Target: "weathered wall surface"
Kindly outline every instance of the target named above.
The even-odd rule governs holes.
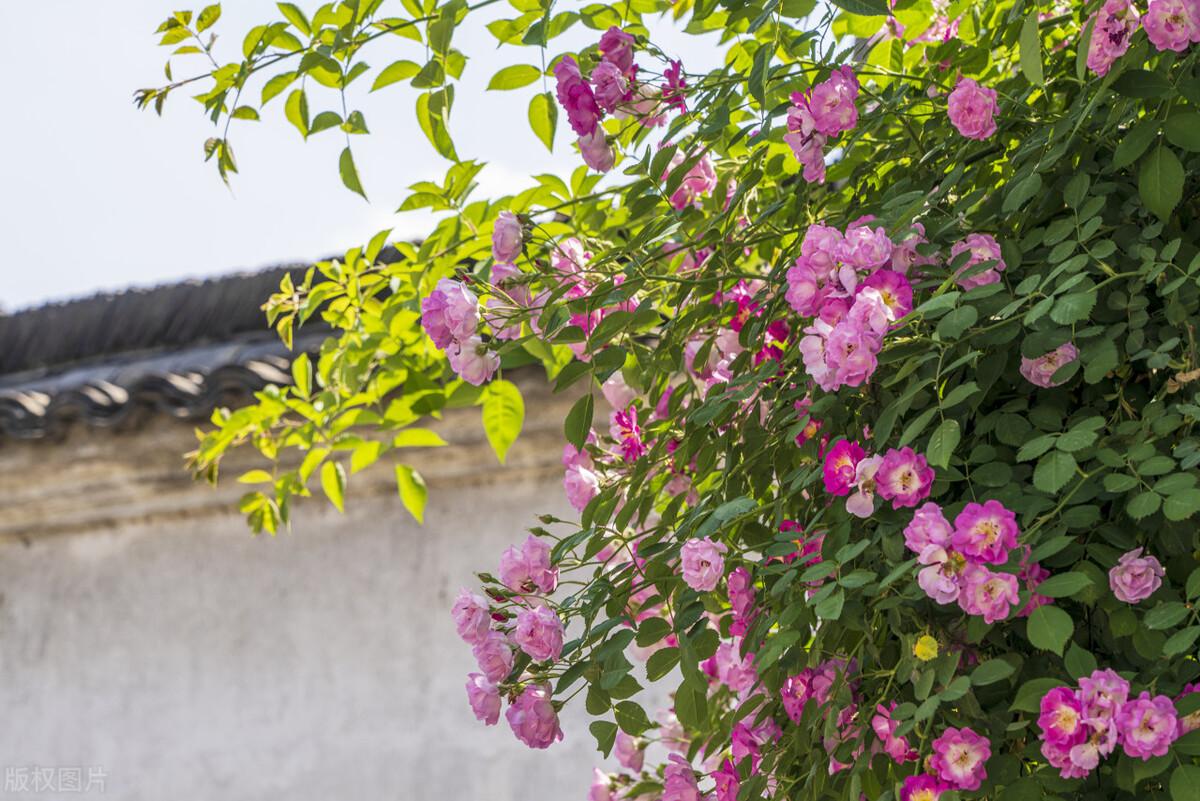
[[[159,420],[136,433],[74,431],[63,443],[0,444],[0,766],[98,766],[106,772],[106,796],[123,799],[275,800],[386,799],[560,801],[585,797],[595,753],[582,708],[569,709],[564,721],[567,739],[548,752],[531,752],[513,738],[504,721],[489,729],[473,721],[462,687],[473,658],[455,636],[447,614],[458,587],[471,584],[473,570],[493,569],[501,549],[521,538],[536,511],[562,512],[559,423],[569,403],[527,386],[527,431],[502,470],[482,440],[476,409],[450,415],[440,428],[453,445],[413,459],[429,478],[431,497],[423,530],[410,521],[398,502],[387,465],[354,479],[345,516],[316,498],[300,508],[291,534],[251,537],[231,505],[240,490],[231,480],[216,491],[192,483],[179,466],[192,434],[186,426]],[[36,798],[76,798],[79,794],[44,792]]]

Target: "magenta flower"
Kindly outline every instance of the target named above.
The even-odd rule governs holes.
[[[452,341],[445,351],[451,368],[462,380],[475,386],[479,386],[490,380],[500,365],[500,358],[498,354],[490,350],[479,336],[471,336],[470,338]]]
[[[1145,760],[1166,754],[1176,735],[1177,721],[1176,711],[1173,703],[1169,697],[1162,695],[1152,697],[1144,690],[1137,698],[1131,699],[1122,705],[1115,718],[1121,746],[1128,756]]]
[[[902,318],[913,309],[913,290],[910,282],[903,274],[890,270],[882,269],[876,271],[865,280],[860,286],[860,291],[867,289],[872,289],[878,292],[883,303],[889,311],[889,319],[894,322]]]
[[[695,773],[690,764],[684,758],[677,754],[671,754],[663,772],[663,792],[661,796],[661,801],[702,801],[703,795],[699,790]]]
[[[624,74],[629,75],[633,72],[634,46],[637,40],[634,36],[612,25],[601,37],[598,44],[598,48],[602,55],[602,63],[609,63],[615,66]]]
[[[469,673],[466,685],[468,700],[474,714],[479,721],[489,726],[494,725],[498,722],[501,705],[501,698],[494,684],[481,674],[477,673]]]
[[[955,531],[951,541],[952,547],[970,559],[991,564],[1004,564],[1008,559],[1009,551],[1017,546],[1019,532],[1014,513],[995,500],[988,500],[983,504],[969,503],[955,519]]]
[[[723,554],[728,550],[726,544],[714,542],[710,537],[688,539],[681,548],[681,559],[683,578],[687,585],[696,591],[711,591],[715,589],[724,573],[724,561]]]
[[[687,108],[685,100],[686,79],[683,73],[681,61],[673,59],[664,72],[665,83],[661,94],[662,102],[669,108],[673,108],[682,113],[687,113]]]
[[[554,591],[558,582],[558,570],[551,564],[549,544],[533,535],[529,535],[520,548],[511,545],[501,556],[498,574],[502,583],[514,592],[523,593],[532,593],[536,591],[548,594]]]
[[[460,282],[449,279],[440,279],[432,293],[421,300],[422,325],[438,349],[445,349],[456,340],[466,340],[475,336],[480,321],[479,302],[478,297]]]
[[[727,579],[727,590],[735,626],[739,630],[734,632],[731,626],[731,633],[742,635],[748,627],[754,616],[755,592],[752,578],[749,572],[745,567],[740,566],[731,571]]]
[[[1200,42],[1200,2],[1196,0],[1150,0],[1146,13],[1142,20],[1142,24],[1152,44],[1160,51],[1170,50],[1182,53],[1191,43]]]
[[[906,777],[901,787],[900,801],[939,801],[943,793],[951,788],[935,776],[927,774],[919,774]]]
[[[1151,596],[1161,585],[1165,570],[1154,556],[1141,556],[1143,548],[1137,548],[1121,556],[1117,565],[1110,570],[1109,575],[1110,588],[1118,599],[1129,604],[1135,604]]]
[[[824,485],[827,492],[836,496],[847,496],[855,481],[857,464],[866,456],[864,449],[854,442],[847,440],[839,440],[826,454],[823,470]]]
[[[725,758],[719,770],[711,774],[715,784],[715,801],[736,801],[740,786],[739,776],[731,760]]]
[[[513,650],[505,636],[499,632],[492,630],[482,640],[474,645],[472,651],[482,673],[493,684],[498,684],[504,681],[512,670],[514,662],[514,655]]]
[[[614,438],[619,440],[622,453],[627,462],[634,462],[648,451],[642,439],[642,430],[638,424],[636,408],[632,405],[625,409],[614,412],[612,430]]]
[[[1040,712],[1037,723],[1041,730],[1041,739],[1062,751],[1066,751],[1087,739],[1089,732],[1088,727],[1084,721],[1083,705],[1079,694],[1070,688],[1058,687],[1047,692],[1040,702]]]
[[[1054,381],[1054,376],[1060,368],[1077,360],[1079,352],[1073,343],[1068,342],[1049,352],[1035,359],[1021,357],[1020,374],[1036,386],[1047,388],[1052,388],[1061,385],[1062,381]]]
[[[563,739],[563,734],[559,726],[557,713],[551,698],[551,690],[549,684],[531,684],[526,687],[522,693],[509,707],[506,713],[506,718],[516,737],[528,747],[538,749],[545,749],[555,742]]]
[[[464,588],[460,590],[451,611],[458,635],[467,643],[474,644],[483,641],[491,627],[490,607],[486,599],[479,595],[471,592]]]
[[[556,90],[557,97],[567,115],[570,126],[579,137],[591,134],[598,126],[603,113],[597,102],[591,86],[583,77],[573,56],[565,55],[555,66],[553,71],[557,81]]]
[[[788,287],[785,298],[793,310],[803,316],[812,317],[818,314],[825,292],[816,271],[806,257],[801,256],[796,259],[795,265],[788,270],[786,276]]]
[[[1037,587],[1050,576],[1050,572],[1036,562],[1031,561],[1031,548],[1026,545],[1021,547],[1021,559],[1017,576],[1019,580],[1030,593],[1029,602],[1017,613],[1017,617],[1028,617],[1037,608],[1052,602],[1051,598],[1036,593]]]
[[[977,790],[987,776],[985,765],[991,753],[989,741],[966,727],[959,729],[949,727],[932,743],[933,753],[929,759],[929,764],[940,779],[955,789],[966,790]]]
[[[1018,582],[1015,576],[1007,573],[995,573],[980,565],[968,563],[963,570],[959,582],[960,592],[958,598],[959,605],[967,614],[983,616],[986,623],[990,624],[1008,617],[1012,607],[1019,602]]]
[[[939,504],[928,502],[916,509],[912,519],[904,531],[906,545],[913,553],[921,554],[930,544],[948,549],[953,529],[945,518]]]
[[[996,91],[981,86],[971,78],[960,77],[955,87],[950,93],[948,99],[948,115],[955,128],[965,137],[976,140],[985,140],[993,135],[997,128],[994,117],[999,111]]]
[[[951,260],[963,253],[970,253],[969,258],[956,272],[956,283],[965,290],[1000,282],[1000,273],[1006,269],[999,244],[992,235],[973,233],[951,247]],[[960,277],[963,273],[984,262],[997,262],[981,271],[965,277]]]
[[[492,245],[493,259],[499,264],[512,264],[521,253],[523,240],[522,226],[516,215],[509,211],[501,211],[493,226]]]
[[[1131,0],[1106,0],[1100,9],[1092,16],[1093,24],[1087,59],[1087,67],[1100,76],[1106,75],[1115,61],[1127,52],[1132,36],[1136,32],[1138,25],[1138,13]]]
[[[881,497],[892,502],[893,508],[912,508],[928,497],[935,475],[933,469],[929,467],[925,456],[915,453],[909,446],[899,450],[891,449],[887,451],[875,475],[876,491]]]
[[[521,608],[517,614],[516,625],[512,633],[512,639],[532,660],[541,662],[557,660],[561,654],[564,634],[562,623],[556,613],[545,605]]]

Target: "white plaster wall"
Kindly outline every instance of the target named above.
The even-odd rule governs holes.
[[[230,505],[240,488],[227,479],[216,492],[190,482],[178,466],[190,432],[178,424],[160,423],[138,433],[85,432],[61,443],[0,446],[0,770],[30,766],[99,766],[107,773],[105,798],[183,801],[375,801],[563,801],[586,798],[596,753],[581,703],[568,708],[563,721],[566,739],[548,751],[531,751],[514,739],[504,720],[490,729],[473,720],[462,685],[475,660],[455,635],[448,611],[459,586],[474,584],[475,570],[494,571],[501,549],[522,539],[536,512],[565,512],[558,460],[560,409],[538,410],[535,403],[509,469],[500,470],[490,452],[477,447],[477,419],[448,419],[444,432],[467,443],[440,450],[430,471],[430,502],[423,530],[406,516],[390,483],[391,468],[380,466],[376,485],[354,477],[345,516],[315,498],[298,507],[292,533],[253,537]],[[0,797],[79,798],[78,793],[0,793]]]

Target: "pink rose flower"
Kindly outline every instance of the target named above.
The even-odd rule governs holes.
[[[1047,388],[1052,388],[1061,385],[1062,381],[1054,381],[1054,376],[1059,369],[1077,360],[1079,352],[1073,343],[1068,342],[1036,359],[1021,357],[1020,374],[1036,386]]]
[[[924,455],[916,454],[909,446],[899,450],[891,449],[887,451],[875,475],[876,491],[881,497],[892,502],[892,506],[896,509],[915,506],[928,497],[935,476]]]
[[[593,780],[587,797],[588,801],[614,801],[612,784],[608,775],[598,768],[594,768],[593,776]]]
[[[534,535],[529,535],[521,547],[511,546],[502,554],[498,571],[501,582],[510,589],[519,593],[532,593],[538,590],[544,594],[552,593],[558,585],[558,571],[551,563],[550,555],[551,549],[550,545]]]
[[[1178,718],[1176,735],[1176,739],[1192,731],[1200,730],[1200,710],[1197,710]],[[1181,692],[1176,698],[1176,702],[1180,701],[1187,696],[1194,693],[1200,693],[1200,682],[1186,684],[1183,688]]]
[[[642,439],[642,430],[638,424],[636,408],[631,405],[627,408],[613,412],[612,437],[619,441],[621,450],[626,462],[634,462],[648,451]]]
[[[1094,725],[1111,721],[1128,698],[1130,691],[1130,683],[1111,669],[1094,670],[1089,676],[1079,678],[1079,698],[1081,702],[1083,715],[1086,720]]]
[[[494,725],[498,722],[501,705],[501,698],[494,684],[481,674],[477,673],[469,673],[466,685],[468,700],[473,712],[477,719],[489,726]]]
[[[499,632],[492,630],[481,641],[475,644],[472,650],[481,671],[488,681],[495,685],[504,681],[512,670],[514,662],[514,655],[513,650],[505,636]]]
[[[959,605],[968,615],[981,615],[988,624],[1007,618],[1013,605],[1019,602],[1019,585],[1015,576],[1005,573],[995,573],[982,566],[969,563],[964,568],[959,582],[960,592],[958,598]]]
[[[665,81],[661,91],[661,98],[666,107],[675,109],[679,113],[687,113],[685,94],[687,83],[680,60],[671,60],[663,73]]]
[[[564,634],[562,623],[554,611],[543,605],[519,609],[517,614],[516,625],[511,636],[514,642],[535,661],[541,662],[557,660],[561,654]]]
[[[1008,559],[1009,551],[1017,546],[1019,532],[1014,513],[995,500],[988,500],[983,504],[969,503],[955,519],[955,531],[951,541],[952,547],[969,558],[989,564],[1004,564]]]
[[[899,320],[909,313],[913,307],[913,290],[910,282],[903,274],[890,270],[882,269],[876,271],[871,275],[860,285],[860,289],[873,289],[878,292],[883,303],[889,311],[889,321],[894,322]]]
[[[571,465],[566,468],[563,483],[566,496],[572,507],[578,511],[582,511],[587,505],[600,491],[599,477],[591,470],[580,465]]]
[[[1170,698],[1164,695],[1152,696],[1144,690],[1138,697],[1123,704],[1117,714],[1115,720],[1121,745],[1126,755],[1144,760],[1165,755],[1176,736],[1177,720],[1175,707]]]
[[[1083,706],[1079,695],[1070,688],[1059,687],[1050,690],[1040,701],[1040,712],[1037,723],[1041,730],[1041,739],[1061,751],[1066,751],[1086,740],[1089,734],[1089,728],[1084,721]]]
[[[597,102],[591,86],[583,77],[575,60],[569,55],[565,55],[555,66],[553,71],[557,81],[556,88],[557,97],[567,115],[570,126],[578,136],[584,136],[592,133],[598,126],[603,113]]]
[[[690,205],[699,205],[702,198],[709,196],[716,187],[718,182],[711,155],[706,152],[688,171],[680,184],[670,197],[670,204],[677,210],[682,210]],[[661,179],[665,182],[676,169],[681,167],[688,159],[682,151],[677,151]]]
[[[677,754],[671,754],[663,772],[663,792],[661,796],[661,801],[702,801],[703,795],[699,790],[695,773],[688,761]]]
[[[871,229],[867,221],[859,220],[847,227],[841,250],[841,260],[860,270],[869,271],[882,267],[890,260],[893,249],[893,244],[882,227]]]
[[[757,680],[757,674],[753,666],[753,654],[747,654],[744,659],[740,656],[738,644],[726,641],[720,644],[715,654],[706,661],[703,666],[708,675],[723,684],[736,694],[741,694],[753,687]]]
[[[1154,556],[1141,557],[1143,548],[1137,548],[1121,556],[1117,565],[1110,570],[1109,575],[1110,588],[1118,599],[1129,604],[1135,604],[1151,596],[1161,585],[1165,570]]]
[[[610,113],[614,112],[620,105],[632,99],[632,93],[625,75],[619,67],[612,62],[602,61],[593,71],[591,79],[595,88],[595,98],[604,110]]]
[[[884,460],[882,456],[871,456],[863,459],[856,464],[854,483],[855,492],[846,499],[846,510],[857,517],[864,519],[868,518],[874,513],[874,501],[877,489],[877,473]]]
[[[543,749],[547,748],[555,742],[563,739],[563,734],[559,726],[557,713],[551,699],[551,690],[549,684],[532,684],[527,686],[519,697],[511,704],[506,712],[506,718],[512,730],[518,739],[530,748]]]
[[[522,226],[516,215],[508,211],[501,211],[493,226],[492,245],[493,259],[499,264],[512,264],[521,253],[523,240]]]
[[[786,276],[788,287],[785,298],[793,310],[799,314],[808,317],[816,316],[820,308],[824,295],[822,284],[816,271],[803,255],[796,259],[795,265],[788,270]]]
[[[919,555],[931,544],[948,549],[953,529],[945,518],[939,504],[928,502],[916,509],[912,519],[904,531],[906,548]]]
[[[445,352],[452,370],[464,381],[475,386],[479,386],[489,381],[500,366],[500,356],[490,350],[479,336],[472,336],[465,339],[452,341]]]
[[[749,572],[745,567],[739,566],[730,573],[727,580],[728,595],[734,618],[739,621],[747,621],[752,617],[755,599],[753,580]]]
[[[438,349],[445,349],[456,340],[467,340],[475,335],[480,321],[479,300],[475,294],[460,282],[449,279],[440,279],[433,292],[421,301],[422,325]]]
[[[826,454],[823,470],[824,487],[827,492],[836,496],[847,496],[856,478],[856,466],[866,455],[864,450],[857,443],[847,440],[839,440]]]
[[[993,135],[997,128],[994,117],[999,111],[996,91],[981,86],[971,78],[960,77],[955,87],[950,93],[948,99],[948,114],[952,123],[962,136],[976,140],[985,140]]]
[[[1160,51],[1170,50],[1182,53],[1191,43],[1200,42],[1200,0],[1150,0],[1146,13],[1142,20],[1142,24],[1152,44]]]
[[[634,773],[639,773],[643,767],[645,755],[645,745],[641,740],[620,730],[616,736],[614,747],[614,754],[621,766]]]
[[[471,592],[464,588],[460,592],[451,610],[458,635],[467,643],[474,644],[483,641],[491,627],[490,607],[486,599],[479,595]]]
[[[715,801],[737,801],[737,797],[740,787],[739,775],[731,760],[727,759],[722,762],[720,769],[712,774],[715,784],[714,790],[715,794]]]
[[[892,718],[892,714],[898,703],[894,701],[889,706],[877,705],[876,713],[871,720],[872,728],[882,744],[884,752],[893,760],[898,763],[917,760],[919,754],[915,749],[911,748],[906,738],[894,735],[900,723]]]
[[[1050,572],[1036,562],[1031,561],[1031,548],[1026,545],[1021,547],[1021,556],[1018,574],[1018,579],[1030,593],[1029,602],[1017,613],[1017,617],[1028,617],[1036,608],[1051,603],[1053,599],[1036,593],[1037,587],[1050,576]]]
[[[933,753],[929,760],[930,765],[940,779],[955,789],[966,790],[977,790],[987,776],[985,764],[991,754],[989,741],[966,727],[959,729],[949,727],[932,743]]]
[[[792,98],[794,105],[788,110],[787,123],[788,133],[783,136],[783,140],[792,150],[798,161],[803,167],[802,177],[808,183],[824,183],[826,173],[824,149],[828,138],[816,130],[816,123],[803,95],[794,94]]]
[[[605,173],[612,169],[615,163],[615,153],[613,148],[609,143],[603,127],[598,125],[593,132],[579,137],[578,144],[582,158],[588,167],[600,173]]]
[[[963,253],[969,252],[970,256],[965,264],[956,270],[956,283],[966,291],[979,286],[989,285],[1000,281],[1000,273],[1006,269],[999,244],[992,236],[987,234],[974,233],[969,235],[965,239],[954,244],[951,249],[951,260]],[[965,277],[957,277],[976,265],[993,261],[997,263],[981,271]]]
[[[939,604],[945,605],[959,600],[962,593],[962,572],[965,565],[960,554],[949,552],[941,546],[930,544],[918,556],[918,561],[926,566],[918,572],[918,584],[929,597]]]
[[[833,72],[829,78],[813,87],[809,93],[806,102],[807,107],[812,116],[816,131],[826,136],[833,136],[845,131],[851,130],[856,126],[858,115],[855,103],[859,90],[859,83],[852,70],[846,65]]]
[[[906,777],[901,787],[900,801],[939,801],[943,793],[950,789],[948,785],[936,777],[928,774],[919,774]]]
[[[601,37],[598,44],[598,48],[602,55],[602,63],[609,63],[616,67],[624,74],[632,74],[636,37],[612,25]]]
[[[1115,61],[1127,52],[1132,37],[1138,26],[1138,12],[1130,0],[1106,0],[1100,9],[1092,16],[1093,26],[1089,47],[1087,61],[1087,67],[1100,76],[1106,75]]]
[[[724,574],[724,560],[723,555],[728,549],[724,544],[715,542],[709,537],[689,539],[681,548],[681,559],[683,578],[687,585],[696,591],[713,591]]]

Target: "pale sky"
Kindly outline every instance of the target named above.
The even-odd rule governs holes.
[[[356,160],[370,203],[344,189],[336,172],[341,133],[330,130],[305,142],[283,117],[283,95],[267,106],[260,123],[236,123],[230,135],[241,171],[228,190],[202,155],[203,141],[214,132],[198,104],[182,93],[170,98],[162,118],[133,106],[134,89],[161,84],[167,49],[158,47],[152,31],[174,9],[188,5],[177,0],[40,0],[28,4],[6,1],[0,20],[11,33],[0,55],[8,80],[0,176],[0,242],[5,260],[0,270],[0,310],[11,311],[52,300],[315,259],[364,243],[374,232],[392,226],[398,235],[419,236],[432,219],[417,213],[394,214],[406,186],[420,179],[440,179],[448,163],[436,155],[415,123],[416,91],[400,84],[367,96],[372,76],[364,78],[352,102],[365,113],[372,135],[355,138]],[[580,163],[562,116],[553,156],[527,128],[526,107],[537,85],[511,92],[484,92],[489,77],[502,66],[536,60],[536,49],[507,47],[500,49],[480,21],[456,35],[455,45],[470,57],[453,111],[452,129],[460,156],[490,162],[480,177],[481,194],[505,194],[528,184],[521,177],[548,171],[566,175]],[[216,32],[229,32],[217,49],[240,50],[240,37],[256,23],[279,18],[269,0],[227,0]],[[712,68],[721,56],[713,41],[684,35],[666,23],[654,32],[655,41],[694,70]],[[398,37],[364,59],[377,69],[400,58],[422,61],[423,47]],[[600,35],[580,24],[552,43],[551,54],[584,46]],[[175,78],[193,74],[200,62],[176,59]],[[333,106],[333,96],[321,103],[310,95],[311,114]],[[497,4],[491,17],[518,15],[506,5]],[[311,0],[299,4],[310,11],[319,4]]]

